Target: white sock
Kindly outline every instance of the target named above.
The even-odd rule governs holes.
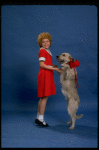
[[[44,115],[40,115],[38,111],[37,115],[37,119],[38,119],[42,122],[44,123],[42,124],[46,124],[44,120]]]
[[[37,120],[39,116],[40,115],[38,111],[37,116]]]
[[[38,118],[42,123],[44,120],[44,115],[39,115]]]

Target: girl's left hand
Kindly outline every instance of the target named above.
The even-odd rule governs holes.
[[[55,68],[53,69],[59,73],[62,73],[63,70],[60,68]]]
[[[54,68],[58,68],[58,66],[57,65],[53,65]]]

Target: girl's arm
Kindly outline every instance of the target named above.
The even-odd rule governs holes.
[[[58,68],[51,67],[45,64],[44,65],[44,61],[40,61],[40,67],[45,69],[52,70],[59,72],[59,73],[63,71]]]

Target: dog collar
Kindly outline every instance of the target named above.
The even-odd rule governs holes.
[[[79,87],[77,79],[77,74],[76,73],[75,66],[70,64],[71,62],[72,64],[72,61],[69,62],[65,64],[71,65],[70,66],[71,69],[74,68],[75,76],[76,88]],[[73,63],[73,64],[74,64],[75,63]],[[78,65],[79,67],[79,64]]]
[[[70,65],[70,62],[65,63],[69,65]]]

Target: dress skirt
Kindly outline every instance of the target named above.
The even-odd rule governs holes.
[[[54,78],[54,75],[53,70],[49,70],[41,68],[40,69],[38,75],[38,97],[46,97],[51,95],[55,95],[56,93]],[[42,60],[44,60],[44,63],[47,65],[52,66],[52,57],[45,49],[41,49],[39,52],[39,58],[40,62]]]

